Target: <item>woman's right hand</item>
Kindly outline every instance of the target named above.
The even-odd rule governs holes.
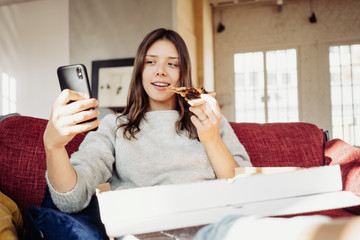
[[[93,121],[82,123],[85,121],[98,117],[99,113],[97,110],[86,110],[88,109],[98,107],[98,101],[93,98],[91,99],[82,93],[65,89],[60,94],[54,103],[52,107],[51,115],[44,133],[44,145],[47,150],[63,148],[69,142],[74,138],[76,134],[88,131],[95,128],[99,125],[100,121],[97,119]]]

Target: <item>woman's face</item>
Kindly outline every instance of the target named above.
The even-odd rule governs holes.
[[[167,40],[158,40],[149,48],[146,54],[144,67],[142,74],[142,82],[145,90],[149,97],[150,108],[149,111],[160,110],[166,110],[175,109],[176,100],[175,93],[174,93],[165,88],[171,86],[177,86],[180,76],[179,55],[173,43]]]

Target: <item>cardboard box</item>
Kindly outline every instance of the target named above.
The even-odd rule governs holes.
[[[297,167],[238,167],[236,168],[235,169],[235,176],[246,176],[260,174],[271,174],[278,173],[289,172],[299,170],[303,168]]]
[[[244,177],[240,175],[228,180],[224,179],[172,185],[164,185],[112,191],[102,185],[97,188],[97,195],[99,202],[101,219],[105,226],[108,237],[118,237],[130,234],[138,234],[195,226],[217,222],[229,214],[268,216],[277,216],[333,209],[360,205],[360,198],[349,192],[342,191],[342,184],[340,167],[336,165],[311,168],[268,174],[259,174]]]

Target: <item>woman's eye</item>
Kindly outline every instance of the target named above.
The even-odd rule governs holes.
[[[146,64],[153,64],[154,62],[154,60],[146,60]]]
[[[177,67],[178,65],[179,64],[175,63],[170,62],[169,64],[168,62],[168,65],[173,67]]]

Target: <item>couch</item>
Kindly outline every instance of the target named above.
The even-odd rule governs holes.
[[[344,189],[360,195],[360,149],[351,146],[339,139],[327,141],[325,132],[313,124],[301,122],[295,123],[270,123],[266,124],[248,123],[238,123],[232,122],[230,123],[239,139],[246,149],[254,167],[284,167],[291,166],[308,168],[318,166],[340,164]],[[26,222],[27,209],[31,206],[40,206],[45,192],[46,184],[44,176],[46,168],[46,161],[43,142],[43,133],[48,120],[25,116],[10,116],[0,120],[0,190],[14,201],[18,206]],[[330,210],[315,213],[336,218],[354,216],[360,213],[359,208],[354,208]],[[77,150],[86,133],[77,136],[65,147],[70,155]]]

